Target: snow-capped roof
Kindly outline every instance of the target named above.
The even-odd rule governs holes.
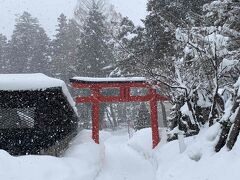
[[[0,90],[13,90],[11,91],[18,90],[33,90],[44,89],[54,87],[62,87],[63,84],[66,84],[62,81],[57,79],[51,78],[43,74],[37,73],[39,74],[0,74]]]
[[[142,77],[117,77],[113,78],[113,77],[102,78],[98,78],[82,77],[75,77],[71,79],[72,82],[77,81],[77,82],[88,83],[111,83],[128,82],[145,82],[146,80],[146,78]]]
[[[69,102],[75,110],[75,103],[70,94],[64,81],[58,79],[52,78],[40,73],[35,73],[37,74],[0,74],[0,90],[6,91],[10,91],[29,90],[43,90],[48,88],[57,87],[61,87],[64,94],[67,98]]]

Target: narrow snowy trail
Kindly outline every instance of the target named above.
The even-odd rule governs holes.
[[[104,142],[105,150],[105,157],[103,161],[102,168],[99,174],[96,179],[97,180],[155,180],[156,171],[152,165],[150,161],[149,161],[142,155],[133,149],[127,144],[128,138],[127,136],[112,136],[112,137],[108,139]]]

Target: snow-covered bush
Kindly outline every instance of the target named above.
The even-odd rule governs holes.
[[[237,93],[233,93],[238,90],[238,83],[236,83],[233,89],[233,85],[239,76],[239,44],[235,43],[239,41],[240,33],[239,23],[240,5],[238,2],[234,2],[230,0],[226,1],[222,1],[218,0],[205,5],[203,7],[205,13],[203,17],[205,21],[201,26],[191,27],[185,28],[181,27],[176,30],[176,39],[182,43],[183,49],[183,56],[178,62],[176,70],[179,84],[187,90],[187,95],[184,102],[176,104],[174,110],[176,112],[171,114],[178,114],[178,123],[172,123],[180,130],[188,131],[181,128],[181,124],[184,123],[186,128],[186,122],[184,117],[188,117],[193,124],[195,119],[196,124],[200,127],[207,122],[210,126],[216,122],[221,124],[222,128],[222,132],[218,143],[215,150],[218,151],[227,143],[227,147],[231,149],[235,142],[239,132],[238,112],[239,106]]]

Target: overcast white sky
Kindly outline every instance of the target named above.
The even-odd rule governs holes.
[[[76,5],[78,0],[0,0],[0,33],[4,34],[9,38],[11,35],[14,28],[15,21],[16,15],[20,14],[24,11],[28,11],[35,17],[39,19],[40,22],[51,38],[54,34],[55,29],[57,22],[57,18],[62,12],[69,17],[73,17],[73,10]],[[115,5],[116,9],[120,12],[125,16],[127,16],[135,22],[135,24],[141,24],[140,19],[144,18],[146,14],[146,4],[147,0],[107,0]]]

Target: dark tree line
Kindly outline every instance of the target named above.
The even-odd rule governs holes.
[[[51,40],[47,35],[45,31],[41,26],[37,18],[32,17],[30,13],[25,12],[17,18],[14,31],[9,41],[4,35],[0,34],[0,60],[1,64],[0,69],[0,73],[44,73],[51,76],[60,78],[68,82],[69,78],[76,76],[104,77],[109,76],[111,69],[114,63],[114,45],[112,42],[111,31],[109,27],[111,22],[106,18],[109,18],[98,3],[100,1],[92,1],[92,5],[87,7],[87,13],[84,20],[80,24],[76,19],[78,18],[68,19],[63,13],[59,17],[55,35]],[[119,19],[122,16],[118,15]]]
[[[1,49],[1,56],[3,57],[1,63],[3,64],[1,67],[1,73],[18,73],[43,72],[47,72],[47,66],[50,62],[49,55],[50,54],[49,47],[49,39],[46,34],[43,28],[41,28],[39,24],[37,19],[32,17],[29,13],[25,12],[16,20],[15,28],[11,40],[7,41],[5,36],[1,35],[2,42]]]

